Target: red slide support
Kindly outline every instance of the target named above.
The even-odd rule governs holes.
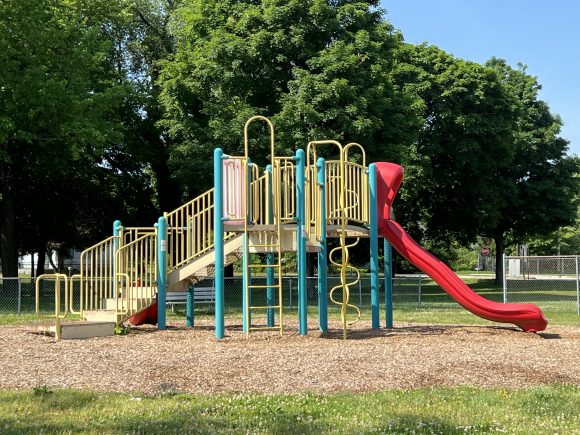
[[[403,228],[396,222],[390,219],[390,213],[392,204],[403,179],[403,168],[396,164],[385,162],[375,163],[377,170],[377,196],[379,235],[387,239],[399,253],[419,269],[430,277],[454,299],[465,308],[474,314],[485,319],[498,322],[513,323],[525,331],[532,332],[543,331],[547,326],[547,321],[540,308],[532,304],[506,304],[490,301],[477,294],[462,281],[447,265],[425,250],[407,234]]]

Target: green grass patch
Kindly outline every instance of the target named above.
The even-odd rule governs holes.
[[[520,390],[461,388],[443,388],[391,391],[361,394],[343,393],[332,395],[299,394],[293,395],[271,395],[224,394],[215,396],[172,393],[154,396],[86,392],[70,390],[51,390],[43,386],[24,392],[0,391],[0,431],[5,434],[40,433],[198,433],[202,434],[225,433],[369,433],[374,432],[390,434],[438,434],[493,433],[528,434],[579,433],[580,426],[580,388],[572,386],[547,386]]]

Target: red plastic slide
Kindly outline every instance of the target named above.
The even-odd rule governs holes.
[[[403,167],[392,163],[381,162],[375,164],[377,168],[377,197],[379,234],[388,240],[397,251],[415,266],[428,275],[454,299],[465,308],[477,316],[496,322],[513,323],[525,331],[532,332],[543,331],[547,326],[547,321],[540,308],[532,304],[506,304],[490,301],[477,294],[462,281],[449,267],[425,250],[407,234],[398,223],[390,219],[391,206],[403,179]]]

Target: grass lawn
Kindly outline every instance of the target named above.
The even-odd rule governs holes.
[[[422,389],[406,391],[397,390],[364,394],[342,393],[327,396],[309,394],[287,395],[256,395],[232,394],[211,396],[168,393],[157,396],[84,392],[71,390],[50,390],[45,387],[38,387],[31,391],[0,391],[0,431],[4,434],[39,433],[183,433],[332,433],[454,434],[477,433],[543,434],[566,433],[580,433],[580,388],[571,386],[548,386],[512,391],[501,389],[449,388]]]

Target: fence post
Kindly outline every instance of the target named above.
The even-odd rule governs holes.
[[[292,283],[292,278],[289,278],[289,307],[291,310],[292,306],[292,290],[293,292]]]
[[[19,316],[21,313],[21,303],[22,293],[21,280],[22,279],[18,278],[18,298],[17,311]],[[578,268],[577,269],[578,271]]]
[[[418,278],[418,307],[421,308],[422,300],[422,278],[420,275]]]
[[[580,315],[580,271],[579,262],[580,256],[576,256],[576,280],[577,300],[577,314]]]
[[[502,257],[502,264],[503,284],[503,303],[507,303],[507,274],[506,261],[506,257],[505,252]]]

